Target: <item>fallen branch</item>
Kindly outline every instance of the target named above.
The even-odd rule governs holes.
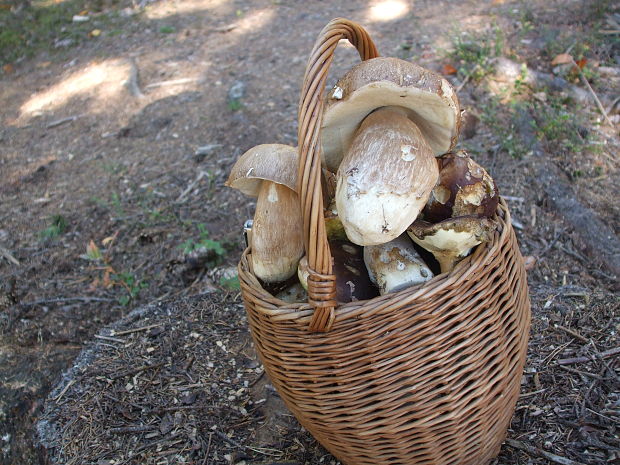
[[[585,465],[580,462],[576,462],[572,460],[566,458],[540,449],[512,439],[506,439],[505,443],[509,446],[526,452],[529,454],[534,455],[545,458],[555,463],[563,465]]]
[[[20,265],[20,263],[8,250],[1,246],[0,247],[0,254],[4,257],[9,261],[18,266]]]
[[[72,116],[53,121],[48,124],[47,123],[46,129],[50,129],[74,121],[83,115],[75,115],[73,116]]]
[[[595,361],[598,359],[603,359],[611,357],[620,354],[620,347],[616,347],[616,348],[605,351],[595,355],[596,356],[584,357],[580,357],[564,359],[558,360],[558,365],[565,365],[583,363],[590,361]]]
[[[555,324],[554,329],[558,329],[563,331],[572,336],[586,343],[586,344],[590,342],[589,340],[580,334],[573,330],[569,328],[565,327],[561,325],[556,325]]]
[[[108,429],[108,434],[124,434],[140,432],[146,432],[156,430],[155,426],[151,425],[138,425],[136,426],[120,427]]]
[[[593,378],[598,380],[602,380],[604,379],[602,376],[580,370],[575,369],[565,366],[560,365],[559,368],[571,373],[580,375]]]
[[[157,82],[146,85],[146,88],[152,88],[184,84],[193,82],[198,81],[198,78],[179,78],[181,79],[170,80]]]
[[[75,301],[86,302],[113,302],[115,299],[94,297],[80,296],[76,297],[71,297],[51,299],[44,299],[31,302],[21,303],[18,305],[25,307],[29,307],[46,304],[57,303],[62,303]]]
[[[118,332],[113,330],[111,333],[112,336],[117,336],[124,335],[132,333],[137,332],[148,330],[153,328],[162,326],[162,324],[152,324],[154,325],[150,325],[138,328],[131,329],[122,331],[118,331]]]
[[[130,376],[146,370],[154,368],[158,368],[164,365],[165,365],[165,361],[160,363],[150,365],[146,365],[130,370],[125,371],[117,374],[111,377],[112,380],[116,380],[122,378],[126,376]],[[119,340],[120,341],[124,342],[125,341]]]
[[[108,336],[100,335],[94,335],[94,338],[108,341],[113,342],[121,343],[125,343],[126,341],[122,339],[112,337]]]

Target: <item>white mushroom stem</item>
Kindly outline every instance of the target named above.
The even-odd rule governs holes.
[[[268,181],[263,181],[258,194],[256,209],[252,231],[251,256],[254,274],[266,283],[282,282],[295,274],[299,260],[304,255],[302,223],[298,195],[286,186]]]
[[[384,244],[364,247],[364,259],[371,280],[379,289],[381,295],[392,292],[396,292],[416,284],[424,282],[432,278],[433,274],[417,252],[412,242],[407,235],[403,234],[394,240]]]

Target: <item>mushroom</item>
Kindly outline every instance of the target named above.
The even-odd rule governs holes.
[[[487,217],[482,218],[472,215],[450,218],[433,224],[423,220],[417,219],[407,230],[408,234],[415,243],[432,253],[439,263],[442,273],[450,272],[461,259],[468,255],[473,247],[483,242],[490,240],[492,234],[496,227],[495,221]]]
[[[298,157],[296,148],[279,144],[264,144],[252,148],[243,154],[233,167],[225,185],[239,190],[247,195],[258,197],[254,217],[250,244],[252,269],[256,277],[267,283],[282,282],[295,274],[299,260],[304,255],[302,223],[299,198],[296,189]]]
[[[329,94],[322,122],[321,139],[324,165],[332,172],[336,172],[341,160],[351,144],[354,134],[362,121],[375,109],[386,106],[394,106],[401,107],[409,118],[417,125],[435,156],[442,154],[452,149],[457,140],[461,118],[458,98],[450,83],[439,75],[412,63],[395,58],[379,57],[364,61],[352,68],[335,86]]]
[[[402,290],[413,285],[427,281],[433,277],[433,273],[421,258],[407,234],[403,234],[388,243],[364,247],[364,260],[371,280],[379,289],[381,295]]]
[[[489,174],[482,167],[469,157],[465,151],[460,150],[455,152],[446,154],[437,159],[439,166],[439,181],[433,189],[427,204],[423,210],[424,220],[434,223],[453,217],[472,215],[491,217],[495,214],[499,200],[499,194],[496,184]]]
[[[299,281],[290,285],[283,290],[277,293],[275,297],[286,302],[290,303],[305,302],[308,298],[306,290]]]
[[[348,241],[340,240],[330,240],[329,244],[333,259],[333,273],[336,278],[336,301],[343,303],[354,301],[371,299],[379,295],[379,291],[375,285],[371,281],[368,275],[364,260],[363,248]],[[305,256],[299,261],[298,274],[299,280],[306,290],[309,273],[307,258]]]
[[[426,203],[438,177],[438,167],[432,151],[416,124],[407,117],[405,111],[397,107],[387,107],[376,110],[365,119],[357,130],[337,171],[336,207],[348,238],[358,245],[374,245],[388,242],[401,235],[415,219]]]
[[[325,223],[326,233],[328,240],[340,239],[341,240],[348,240],[343,224],[338,215],[335,200],[333,200],[330,204],[324,211],[324,219]]]

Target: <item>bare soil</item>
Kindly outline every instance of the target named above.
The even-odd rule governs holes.
[[[70,459],[66,448],[47,451],[39,444],[34,427],[54,386],[66,386],[60,376],[100,330],[147,304],[183,305],[190,296],[215,291],[218,297],[235,286],[228,278],[243,248],[242,223],[252,217],[254,202],[222,185],[238,155],[256,144],[275,142],[296,145],[297,103],[306,60],[318,31],[334,16],[357,20],[367,28],[382,54],[409,59],[442,73],[458,88],[462,106],[479,118],[459,144],[491,173],[510,206],[523,254],[537,263],[529,274],[533,314],[531,348],[520,402],[509,437],[518,442],[505,446],[498,464],[554,463],[544,452],[585,464],[618,463],[619,354],[601,355],[620,346],[617,231],[620,225],[617,99],[620,76],[617,6],[610,2],[443,1],[393,2],[392,18],[380,8],[384,1],[342,2],[184,0],[139,6],[119,5],[108,7],[124,13],[118,28],[100,26],[101,32],[73,48],[43,52],[1,76],[0,108],[0,463],[31,464]],[[265,462],[266,457],[246,447],[278,448],[277,460],[313,464],[332,460],[292,420],[277,424],[285,439],[260,434],[267,408],[252,410],[240,400],[229,401],[221,387],[198,391],[199,407],[192,421],[158,410],[169,398],[140,399],[149,409],[162,437],[145,438],[149,432],[113,433],[121,449],[130,441],[164,440],[174,453],[191,443],[188,464],[210,456],[214,463]],[[211,322],[208,336],[195,307],[175,330],[178,338],[188,341],[194,331],[217,367],[250,363],[249,339],[238,300],[229,295],[223,314]],[[524,76],[508,77],[492,69],[493,58],[501,55],[544,75],[559,76],[563,71],[550,63],[555,56],[566,51],[587,61],[583,72],[612,118],[611,126],[604,120],[583,80],[569,68],[564,89],[522,83]],[[483,37],[494,45],[480,63],[489,72],[479,79],[447,68],[476,69],[458,59],[458,38]],[[115,415],[110,427],[132,425],[137,411],[125,401],[92,407],[93,439],[103,427],[96,415]],[[146,377],[181,375],[190,357],[178,343],[154,363],[166,363]],[[109,383],[92,377],[94,367],[74,387],[94,386],[118,399],[115,390],[131,381],[128,374]],[[330,84],[358,60],[350,46],[341,48],[334,63]],[[205,418],[211,397],[216,400],[223,429],[213,430]],[[99,353],[114,371],[129,370],[130,358],[113,361],[97,339]],[[233,340],[234,357],[212,346],[226,337]],[[106,463],[107,457],[76,455],[78,463]],[[69,388],[62,397],[72,409],[71,400],[83,399]],[[147,344],[149,335],[131,333],[127,338]],[[610,246],[591,244],[602,230]],[[238,377],[234,383],[256,382],[255,373]],[[167,440],[183,425],[182,443]],[[557,361],[585,356],[588,360],[562,365]],[[583,102],[571,96],[571,87],[583,90]],[[232,443],[213,431],[234,432]],[[59,424],[68,419],[66,409],[56,413]],[[210,377],[208,367],[199,364],[202,376]],[[146,463],[125,455],[125,463]],[[165,320],[171,332],[175,321]]]

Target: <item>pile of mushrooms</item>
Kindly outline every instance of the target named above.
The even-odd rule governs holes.
[[[458,99],[451,85],[439,75],[409,62],[393,58],[376,58],[359,63],[340,79],[328,95],[321,130],[325,223],[331,252],[339,302],[367,299],[423,283],[439,273],[448,273],[479,244],[491,239],[496,228],[494,217],[499,199],[497,187],[487,172],[463,151],[452,152],[458,137],[461,113]],[[308,272],[303,247],[299,199],[296,192],[297,148],[278,144],[256,146],[244,153],[232,169],[227,185],[258,198],[249,244],[253,274],[279,298],[289,301],[305,301]]]

